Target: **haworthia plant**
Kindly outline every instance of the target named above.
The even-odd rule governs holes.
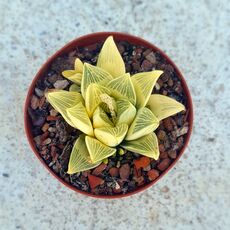
[[[46,93],[47,101],[61,114],[68,124],[82,132],[75,143],[71,154],[67,173],[72,174],[97,167],[102,161],[105,162],[107,158],[124,149],[158,160],[159,156],[158,140],[154,132],[159,125],[160,120],[173,115],[185,109],[184,105],[169,97],[157,94],[151,95],[153,88],[163,71],[157,70],[148,72],[138,73],[132,76],[125,72],[125,65],[114,41],[112,36],[109,36],[104,43],[98,58],[96,67],[87,63],[82,63],[80,59],[76,59],[73,70],[66,70],[62,72],[63,76],[73,82],[68,91],[60,90],[52,90]]]

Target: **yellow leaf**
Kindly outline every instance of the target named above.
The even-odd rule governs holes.
[[[74,145],[71,153],[69,162],[68,166],[68,170],[67,173],[69,174],[73,174],[79,172],[85,171],[96,167],[101,164],[101,161],[100,161],[96,163],[91,163],[91,161],[89,153],[87,147],[85,143],[85,135],[80,135]]]
[[[76,74],[77,72],[74,70],[66,70],[62,72],[62,75],[66,78],[68,78]]]
[[[106,126],[113,127],[113,123],[112,122],[102,108],[100,106],[94,111],[93,118],[93,127],[95,128],[108,127]]]
[[[128,125],[130,125],[135,117],[136,113],[136,109],[132,103],[127,100],[123,99],[121,99],[117,101],[117,114],[116,123],[117,125],[120,124],[124,123]]]
[[[136,103],[136,96],[133,85],[131,79],[131,78],[129,73],[125,74],[124,75],[114,79],[107,84],[107,87],[111,90],[111,94],[114,98],[119,99],[125,99],[129,100],[134,106]]]
[[[112,147],[114,147],[120,144],[124,138],[126,134],[128,129],[128,125],[126,124],[121,124],[114,127],[108,127],[96,128],[94,131],[94,133],[97,139],[106,145]]]
[[[67,114],[70,119],[76,128],[83,132],[84,133],[90,136],[94,136],[93,128],[87,112],[86,109],[81,102],[79,103],[73,107],[67,109]]]
[[[110,73],[113,77],[118,77],[124,74],[125,74],[125,65],[123,60],[117,48],[112,36],[109,36],[104,43],[99,55],[97,63],[97,67],[98,66],[104,69]]]
[[[106,93],[108,93],[108,90],[104,87],[93,83],[89,85],[86,92],[85,101],[86,109],[90,118],[91,118],[94,112],[94,111],[99,105],[102,101],[100,95]]]
[[[104,159],[108,157],[113,155],[116,151],[116,149],[109,147],[105,145],[98,140],[94,138],[87,136],[85,138],[85,143],[86,141],[87,148],[89,152],[92,163],[95,163]]]
[[[153,88],[161,74],[164,72],[160,70],[156,70],[154,71],[148,72],[138,73],[132,76],[131,79],[135,89],[137,99],[136,100],[136,107],[138,108],[145,107],[146,103],[147,103],[152,92]]]
[[[81,73],[78,73],[74,70],[66,70],[62,72],[62,75],[69,80],[77,84],[77,85],[81,85],[82,75]]]
[[[156,160],[159,158],[159,152],[158,141],[157,137],[155,133],[151,133],[147,135],[135,140],[130,141],[126,141],[122,142],[121,146],[125,149],[126,149],[133,152],[138,153],[145,156],[152,158]]]
[[[127,133],[125,140],[134,140],[146,135],[152,132],[159,126],[159,122],[155,115],[151,112],[152,111],[145,107],[140,109],[139,109],[136,116]]]
[[[180,112],[186,109],[184,105],[169,97],[162,95],[158,94],[154,94],[152,95],[151,95],[147,104],[148,107],[158,119],[159,120],[161,120]]]
[[[86,91],[88,86],[93,83],[96,83],[103,86],[104,85],[105,85],[112,79],[113,79],[111,75],[106,71],[99,67],[94,66],[87,63],[84,63],[83,72],[82,78],[81,87],[82,96],[85,98]]]
[[[72,92],[61,90],[57,90],[49,92],[46,93],[46,97],[49,102],[63,117],[67,123],[74,127],[75,127],[71,120],[69,118],[67,114],[67,109],[72,107],[76,105],[80,102],[84,102],[82,97],[80,93],[76,92]]]
[[[83,65],[82,61],[78,58],[75,59],[74,67],[75,71],[79,72],[77,73],[82,73],[83,71]]]

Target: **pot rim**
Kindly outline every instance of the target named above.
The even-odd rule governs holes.
[[[42,65],[30,84],[27,94],[26,99],[24,106],[24,127],[27,138],[30,146],[36,156],[49,172],[59,181],[67,187],[78,193],[95,198],[111,199],[127,197],[136,194],[145,190],[153,185],[169,172],[174,166],[178,161],[184,152],[189,142],[190,137],[192,132],[193,124],[193,108],[191,95],[187,85],[185,79],[182,74],[178,68],[170,58],[160,49],[154,45],[147,41],[141,38],[126,33],[116,32],[97,32],[78,37],[71,41],[64,46],[47,59],[47,61]],[[189,110],[189,115],[188,119],[189,125],[189,130],[185,138],[184,144],[177,157],[170,165],[165,171],[163,171],[157,179],[137,188],[136,190],[129,192],[125,194],[105,195],[95,195],[78,189],[61,178],[46,164],[40,155],[35,146],[31,130],[31,126],[28,113],[27,111],[30,104],[31,97],[33,93],[36,83],[39,79],[49,67],[53,60],[59,56],[67,53],[72,50],[76,47],[82,46],[86,46],[94,43],[103,41],[110,35],[112,35],[116,41],[127,41],[134,44],[141,45],[154,51],[158,51],[166,60],[169,64],[173,66],[182,84],[183,89],[187,98],[187,106]]]

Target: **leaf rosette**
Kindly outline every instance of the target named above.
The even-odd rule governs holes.
[[[63,76],[73,82],[68,91],[62,90],[53,90],[46,93],[47,100],[63,117],[68,124],[82,132],[76,141],[73,147],[70,158],[67,173],[72,174],[97,167],[100,163],[123,149],[143,155],[156,160],[159,158],[159,150],[157,137],[154,132],[157,128],[161,120],[173,115],[185,109],[184,105],[169,97],[157,94],[152,94],[153,88],[163,71],[159,70],[134,74],[133,76],[125,72],[125,64],[111,35],[105,41],[99,54],[96,67],[88,63],[83,63],[77,58],[74,65],[74,70],[66,70],[62,72]]]

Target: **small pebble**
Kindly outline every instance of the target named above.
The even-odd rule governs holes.
[[[159,144],[159,150],[160,152],[164,152],[165,150],[165,148],[163,144]]]
[[[138,186],[140,186],[144,184],[144,177],[142,176],[139,177],[135,178],[137,177],[132,178],[137,182]]]
[[[151,53],[153,51],[150,49],[146,49],[143,53],[144,58],[145,57]]]
[[[33,138],[33,139],[38,147],[41,143],[41,136],[40,135]]]
[[[157,167],[160,171],[164,171],[167,167],[168,169],[168,165],[169,166],[171,161],[170,160],[169,158],[165,158],[167,159],[163,159],[160,163],[160,165],[159,163]]]
[[[167,152],[161,152],[160,155],[160,159],[164,159],[169,157],[168,156]]]
[[[119,169],[115,167],[113,167],[109,169],[109,174],[113,177],[117,177],[119,174]]]
[[[55,115],[56,117],[58,113],[55,109],[51,109],[50,111],[50,115],[55,117]]]
[[[183,135],[187,133],[189,128],[188,126],[185,126],[176,130],[176,136],[178,137]]]
[[[42,131],[45,132],[49,129],[49,125],[50,124],[46,123],[42,126]]]
[[[92,174],[96,176],[100,175],[105,169],[106,169],[107,165],[103,163],[101,164],[93,170]]]
[[[144,60],[141,65],[142,70],[145,71],[149,71],[153,68],[153,64],[147,60]]]
[[[129,164],[125,164],[121,166],[119,170],[120,178],[125,180],[128,179],[128,178],[130,174],[130,168]]]
[[[174,122],[173,118],[169,117],[165,119],[164,118],[163,123],[164,127],[169,131],[172,131],[174,129],[175,121]]]
[[[167,83],[168,85],[168,86],[172,87],[174,83],[172,79],[170,78]]]
[[[169,79],[169,75],[168,74],[164,72],[161,76],[161,79],[164,83],[168,81]]]
[[[44,94],[44,92],[38,88],[35,88],[35,92],[38,97],[42,97]]]
[[[150,164],[144,168],[143,169],[144,171],[148,171],[151,170],[151,165]]]
[[[177,156],[177,154],[175,150],[172,150],[168,152],[168,154],[171,159],[175,159]]]
[[[39,104],[39,98],[34,95],[33,95],[31,99],[31,107],[34,111],[35,110],[38,108]]]
[[[146,59],[151,63],[154,65],[156,64],[156,58],[154,53],[152,52],[150,52],[147,56],[146,54]]]
[[[167,138],[166,133],[164,130],[159,130],[157,133],[157,135],[158,139],[163,141]]]
[[[70,83],[66,80],[58,80],[53,84],[56,89],[65,89],[69,84]]]
[[[150,181],[152,181],[156,179],[159,175],[159,172],[157,170],[153,169],[151,170],[147,173],[147,174]]]
[[[42,145],[47,145],[51,143],[51,139],[49,138],[45,139],[42,143]]]
[[[155,86],[156,90],[160,90],[161,87],[160,87],[159,83],[156,83]]]
[[[49,126],[48,131],[52,133],[55,132],[56,132],[56,128],[52,127],[50,127]]]

